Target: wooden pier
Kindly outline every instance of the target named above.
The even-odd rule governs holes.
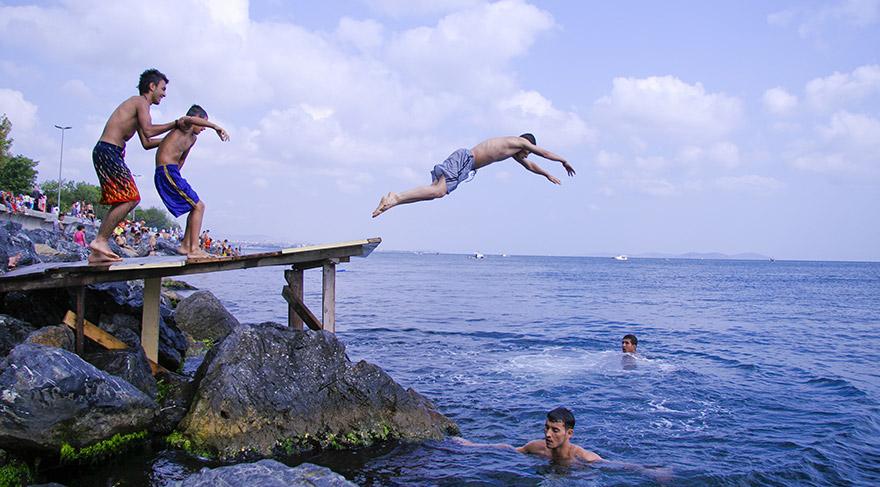
[[[65,321],[76,330],[76,352],[82,354],[87,325],[85,321],[85,286],[96,283],[124,281],[143,279],[144,285],[141,343],[147,357],[153,364],[158,364],[159,312],[161,278],[165,277],[243,269],[268,266],[291,266],[283,273],[287,284],[282,289],[282,295],[288,304],[288,325],[301,330],[304,323],[312,329],[335,332],[335,276],[337,264],[349,261],[350,257],[367,257],[381,242],[380,237],[362,240],[283,249],[277,251],[229,257],[188,259],[184,256],[158,256],[128,259],[109,265],[90,265],[84,262],[34,264],[8,273],[0,278],[0,293],[53,288],[74,288],[76,299],[75,317],[70,312]],[[321,320],[303,303],[303,270],[321,268],[323,273],[322,300]],[[89,336],[107,346],[118,346],[116,338],[101,335],[89,324]]]

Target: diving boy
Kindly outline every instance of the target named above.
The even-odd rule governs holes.
[[[199,247],[199,234],[205,210],[205,205],[183,177],[180,172],[198,136],[206,127],[215,130],[222,141],[229,141],[229,136],[223,128],[209,121],[206,111],[198,105],[193,105],[174,130],[168,133],[162,140],[156,155],[156,166],[154,181],[161,199],[170,213],[177,217],[188,212],[186,230],[177,253],[191,257],[209,257],[210,255]]]
[[[488,165],[511,157],[529,171],[545,177],[554,184],[561,184],[560,180],[547,172],[539,165],[527,159],[528,155],[533,153],[546,159],[561,162],[569,176],[575,176],[575,171],[564,158],[538,146],[534,135],[527,133],[517,136],[511,136],[491,138],[479,143],[470,150],[462,148],[455,151],[442,163],[434,166],[431,172],[432,184],[418,187],[399,193],[390,192],[382,198],[378,206],[372,214],[373,218],[397,205],[440,198],[454,191],[460,183],[470,180],[477,170]]]

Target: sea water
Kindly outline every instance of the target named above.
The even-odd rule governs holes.
[[[558,467],[545,460],[502,449],[467,447],[450,440],[385,445],[354,452],[327,452],[307,460],[334,469],[359,485],[655,485],[658,471],[667,485],[880,485],[880,263],[632,259],[620,262],[609,258],[488,256],[478,260],[466,256],[376,252],[368,258],[339,265],[337,279],[337,335],[346,345],[349,358],[378,364],[403,386],[414,388],[460,425],[463,437],[475,442],[521,444],[542,437],[546,411],[561,405],[570,408],[577,418],[573,442],[626,466]],[[286,321],[287,306],[281,296],[282,268],[262,268],[186,277],[185,281],[215,293],[241,322]],[[67,485],[167,485],[210,464],[180,452],[150,451],[87,473]],[[320,310],[320,271],[306,271],[305,300],[313,310]],[[620,352],[620,339],[630,332],[639,337],[638,356],[626,357]]]

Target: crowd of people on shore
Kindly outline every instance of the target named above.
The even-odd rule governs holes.
[[[37,211],[54,214],[61,214],[59,206],[49,206],[48,197],[39,186],[35,186],[32,192],[28,194],[16,194],[10,191],[0,191],[0,202],[6,209],[9,213],[24,213],[28,210]],[[98,222],[93,204],[85,201],[75,201],[70,206],[69,210],[62,215],[78,218],[94,223]]]

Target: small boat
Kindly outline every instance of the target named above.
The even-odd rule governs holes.
[[[475,259],[484,259],[485,257],[483,254],[479,252],[475,252],[471,257]]]
[[[625,255],[620,255],[613,257],[614,260],[623,261],[627,261],[628,259],[629,258]]]

